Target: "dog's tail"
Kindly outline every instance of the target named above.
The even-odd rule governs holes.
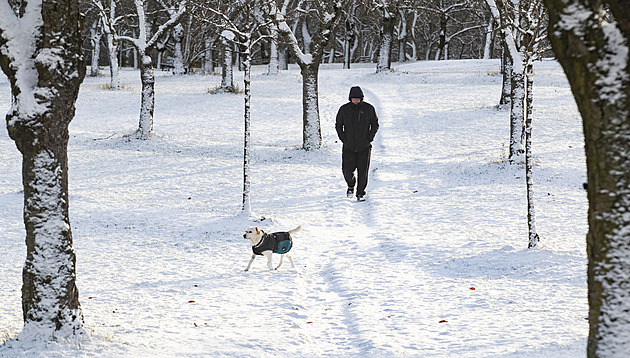
[[[290,235],[295,234],[293,233],[299,232],[302,228],[302,227],[300,224],[299,226],[292,230],[288,231]]]

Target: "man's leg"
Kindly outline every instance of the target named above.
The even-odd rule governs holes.
[[[357,153],[352,151],[348,151],[344,150],[342,154],[342,170],[344,178],[349,188],[354,188],[356,183],[356,179],[354,173],[354,172],[357,167]]]
[[[369,169],[371,154],[371,148],[368,149],[357,153],[357,157],[356,163],[357,167],[358,181],[357,191],[356,193],[358,197],[365,195],[365,190],[367,186]]]

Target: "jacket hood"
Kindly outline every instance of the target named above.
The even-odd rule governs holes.
[[[350,88],[349,99],[350,100],[353,98],[359,98],[363,101],[364,95],[360,87],[359,86],[355,86]]]

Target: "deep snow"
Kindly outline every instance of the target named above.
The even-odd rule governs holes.
[[[148,141],[129,140],[126,136],[137,128],[141,86],[138,71],[122,70],[121,81],[126,89],[117,92],[98,89],[109,82],[109,77],[86,78],[79,94],[76,116],[70,126],[69,164],[71,222],[77,258],[77,284],[90,340],[78,349],[64,345],[11,341],[21,331],[21,272],[25,257],[21,183],[21,156],[4,128],[0,135],[0,342],[10,340],[0,348],[0,356],[66,357],[176,356],[183,357],[571,357],[584,356],[588,331],[585,245],[587,201],[582,185],[586,178],[581,121],[562,70],[555,61],[536,62],[533,146],[535,195],[542,249],[528,250],[524,168],[505,164],[509,131],[509,112],[495,109],[500,93],[499,61],[427,61],[393,66],[396,71],[376,75],[374,65],[356,65],[349,71],[338,65],[323,65],[320,74],[320,106],[324,148],[309,153],[298,149],[302,142],[301,77],[296,67],[270,78],[263,67],[253,69],[251,208],[266,219],[256,224],[267,232],[292,229],[299,224],[305,228],[294,237],[295,270],[286,262],[279,271],[269,272],[263,259],[256,259],[249,273],[244,271],[252,251],[242,234],[250,222],[238,215],[242,198],[243,96],[206,93],[220,84],[220,76],[172,76],[159,72],[156,84],[155,137]],[[334,129],[334,117],[352,85],[360,85],[378,112],[381,126],[374,145],[367,203],[347,199],[340,168],[341,147]],[[0,78],[0,112],[9,111],[11,90],[5,77]]]

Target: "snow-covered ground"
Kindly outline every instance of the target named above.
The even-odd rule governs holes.
[[[25,257],[21,181],[21,156],[4,128],[0,133],[0,338],[0,356],[79,357],[572,357],[584,356],[588,331],[585,245],[587,202],[582,184],[586,179],[581,121],[560,66],[554,61],[536,62],[534,125],[535,197],[542,249],[527,250],[526,199],[523,167],[506,165],[510,113],[495,108],[500,92],[499,61],[421,62],[394,66],[396,71],[376,75],[372,64],[342,70],[340,65],[324,66],[320,72],[320,104],[324,149],[311,152],[301,151],[301,77],[295,68],[276,77],[264,76],[262,67],[254,69],[252,120],[252,208],[264,220],[256,224],[267,232],[285,231],[301,224],[304,229],[294,236],[294,270],[287,261],[279,271],[267,271],[264,259],[256,259],[250,272],[243,272],[252,252],[242,234],[250,222],[240,216],[242,181],[243,96],[206,93],[220,83],[220,76],[170,76],[159,72],[156,86],[155,137],[145,142],[126,139],[137,127],[140,93],[139,74],[127,69],[120,74],[126,89],[116,92],[99,89],[109,78],[86,78],[79,94],[76,116],[71,125],[69,152],[71,222],[77,258],[77,284],[90,340],[77,349],[63,345],[45,346],[12,340],[21,330],[21,271]],[[367,203],[347,199],[341,172],[341,148],[334,129],[335,114],[353,85],[360,85],[379,114],[381,127],[374,144]],[[0,114],[9,109],[10,89],[5,77],[0,78]]]

